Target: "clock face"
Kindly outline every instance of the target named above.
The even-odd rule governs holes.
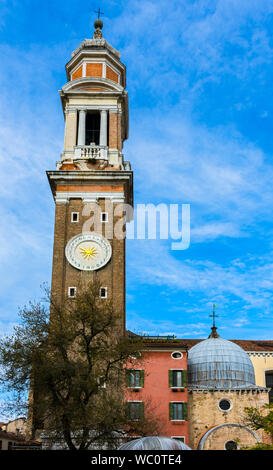
[[[66,246],[65,253],[67,259],[71,265],[80,270],[89,271],[97,270],[107,264],[111,257],[112,251],[109,241],[101,235],[94,232],[85,232],[77,235],[70,239]]]

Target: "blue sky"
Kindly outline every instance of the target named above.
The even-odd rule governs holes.
[[[211,323],[210,315],[213,303],[217,304],[219,333],[227,339],[272,339],[273,237],[272,211],[273,201],[273,102],[271,89],[273,80],[273,3],[269,0],[211,0],[189,1],[142,0],[86,2],[79,0],[0,0],[0,176],[1,216],[0,237],[0,275],[1,279],[0,332],[9,332],[18,319],[18,307],[41,296],[41,283],[50,283],[54,224],[54,205],[45,171],[54,168],[63,147],[64,122],[58,90],[66,83],[65,64],[83,39],[92,36],[96,8],[100,7],[104,13],[103,33],[108,42],[121,52],[121,58],[127,67],[127,86],[130,104],[130,137],[124,147],[125,159],[131,161],[135,180],[135,203],[186,203],[191,205],[191,243],[188,251],[171,251],[171,240],[127,240],[127,328],[156,335],[172,333],[184,338],[200,338],[208,336]]]

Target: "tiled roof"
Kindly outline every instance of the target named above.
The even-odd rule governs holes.
[[[158,347],[171,348],[176,347],[189,349],[199,342],[205,339],[181,339],[170,340],[156,339],[150,340],[148,336],[144,341],[147,346],[152,347]],[[238,345],[246,351],[261,352],[273,352],[273,340],[230,340]],[[133,337],[137,337],[138,335],[129,331],[127,331],[128,336]]]
[[[41,444],[39,441],[33,440],[26,440],[24,436],[19,434],[18,436],[17,434],[10,432],[8,432],[0,430],[0,439],[8,439],[11,441],[16,442],[17,447],[18,445],[23,447],[26,446],[41,446]]]
[[[25,439],[22,435],[18,435],[14,433],[10,432],[8,432],[0,430],[0,438],[4,438],[13,440],[14,441],[25,441]]]
[[[238,345],[243,349],[246,351],[260,352],[264,351],[262,352],[269,351],[267,352],[273,351],[273,340],[230,340]],[[203,339],[183,339],[185,340],[181,340],[189,349],[201,341],[203,341]]]

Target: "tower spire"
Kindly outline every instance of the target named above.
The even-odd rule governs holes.
[[[95,30],[93,36],[94,39],[101,39],[102,37],[102,33],[103,23],[101,19],[100,20],[100,16],[104,14],[103,11],[102,13],[99,7],[98,11],[94,11],[98,16],[97,20],[95,20],[94,24]]]
[[[216,306],[217,305],[213,304],[213,311],[212,315],[210,315],[208,316],[213,318],[213,325],[211,329],[212,331],[209,336],[209,338],[219,338],[219,334],[217,332],[217,327],[215,325],[215,318],[219,316],[215,314],[215,310]]]

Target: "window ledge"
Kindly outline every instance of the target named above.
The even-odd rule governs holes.
[[[169,420],[172,422],[178,422],[182,423],[186,422],[186,420],[174,419]]]

